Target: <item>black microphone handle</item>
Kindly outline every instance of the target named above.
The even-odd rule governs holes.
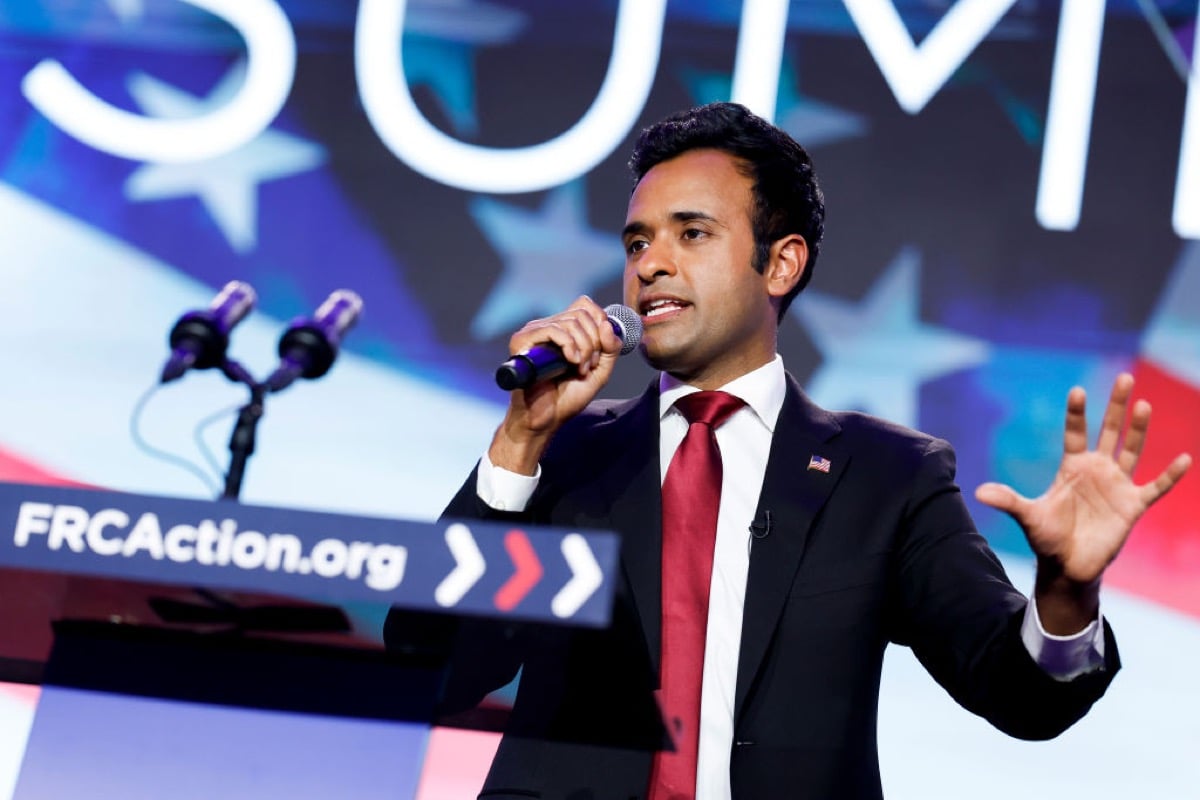
[[[568,372],[574,366],[564,358],[561,348],[551,343],[546,343],[532,347],[527,351],[512,357],[499,366],[495,375],[496,382],[500,388],[509,391],[528,387],[542,381],[556,378]]]
[[[190,369],[206,369],[220,366],[225,360],[230,331],[246,317],[256,304],[257,296],[252,287],[242,281],[229,281],[206,309],[187,312],[177,320],[168,337],[171,354],[160,375],[160,382],[165,383],[178,379]]]
[[[554,379],[575,369],[557,345],[548,342],[531,347],[526,351],[513,356],[499,366],[495,374],[497,385],[506,392],[528,387],[542,381]],[[642,336],[642,324],[639,316],[633,309],[614,303],[604,309],[610,325],[622,344],[619,355],[625,355],[637,348]]]
[[[363,310],[363,301],[358,294],[350,290],[341,289],[335,291],[324,301],[311,318],[299,318],[293,321],[281,337],[277,348],[280,358],[280,364],[264,383],[268,392],[279,392],[291,385],[297,378],[316,379],[325,375],[336,359],[343,337],[356,323]]]

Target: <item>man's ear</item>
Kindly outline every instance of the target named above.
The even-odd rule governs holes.
[[[773,242],[764,274],[769,295],[773,298],[781,299],[794,289],[802,277],[807,266],[808,256],[807,241],[800,234],[790,234]]]

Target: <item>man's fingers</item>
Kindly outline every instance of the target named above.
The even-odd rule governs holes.
[[[513,336],[510,342],[510,352],[514,354],[524,352],[535,345],[552,343],[560,349],[567,361],[580,365],[590,364],[594,352],[603,349],[603,327],[607,327],[611,337],[611,329],[602,310],[587,298],[581,298],[565,311],[548,318],[531,321]]]
[[[1086,452],[1088,446],[1086,414],[1086,392],[1080,387],[1076,386],[1072,388],[1068,394],[1064,439],[1064,452],[1069,454]]]
[[[978,501],[991,507],[1009,514],[1022,524],[1027,510],[1032,502],[1022,496],[1009,486],[994,482],[989,482],[981,485],[975,490],[975,496]]]
[[[1139,487],[1143,503],[1148,507],[1159,499],[1177,483],[1189,469],[1192,463],[1192,458],[1189,454],[1185,453],[1178,456],[1152,481]]]
[[[1138,400],[1132,408],[1130,425],[1124,437],[1120,451],[1117,456],[1118,465],[1127,475],[1132,475],[1142,451],[1146,439],[1151,413],[1151,406],[1146,400]]]
[[[619,352],[622,343],[615,333],[605,311],[588,296],[583,295],[574,302],[569,310],[578,312],[582,315],[577,320],[588,335],[587,340],[589,347],[589,361],[594,360],[594,353],[607,354],[613,354]]]
[[[600,335],[596,322],[586,310],[579,310],[563,316],[560,323],[563,329],[571,337],[572,347],[568,360],[580,366],[581,372],[586,373],[590,367],[593,354],[599,349],[600,345],[599,339]]]
[[[1117,457],[1117,449],[1123,429],[1129,399],[1132,392],[1133,382],[1132,374],[1120,373],[1114,382],[1108,404],[1105,411],[1097,444],[1097,450],[1102,453],[1113,457]]]

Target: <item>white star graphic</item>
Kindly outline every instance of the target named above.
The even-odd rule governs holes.
[[[587,224],[582,179],[553,190],[537,212],[481,197],[475,198],[470,206],[470,212],[488,240],[504,261],[504,271],[472,322],[471,334],[479,339],[486,339],[514,330],[529,319],[559,312],[578,297],[615,278],[621,269],[623,258],[619,236],[590,228]]]
[[[243,255],[257,246],[257,185],[315,169],[327,159],[322,147],[294,136],[268,130],[246,145],[222,156],[194,162],[171,164],[146,164],[130,175],[125,184],[125,195],[130,202],[160,200],[195,195],[202,202],[233,249]],[[239,65],[232,68],[206,98],[201,99],[144,74],[136,74],[130,78],[129,90],[144,112],[157,117],[176,118],[200,115],[224,103],[241,84],[245,65]]]
[[[868,122],[864,116],[817,100],[803,94],[799,88],[796,68],[792,63],[792,59],[788,59],[780,74],[777,106],[778,110],[776,124],[791,135],[807,149],[816,148],[826,144],[833,144],[848,138],[865,136],[868,131]]]
[[[777,96],[777,110],[775,123],[808,149],[836,143],[848,138],[865,136],[870,124],[865,116],[812,98],[800,92],[796,66],[789,56],[781,66]],[[694,99],[699,104],[728,99],[732,90],[732,77],[726,72],[703,72],[684,69],[683,77]]]
[[[777,120],[777,125],[789,133],[807,149],[816,148],[826,144],[832,144],[848,138],[866,135],[868,124],[863,116],[816,100],[796,97],[791,99]]]
[[[528,18],[526,14],[499,4],[469,0],[416,0],[409,4],[409,21],[406,25],[406,34],[414,34],[447,41],[474,44],[501,44],[511,42],[527,26]]]
[[[918,424],[918,394],[921,383],[986,361],[990,349],[984,341],[922,323],[919,318],[919,253],[907,248],[901,251],[862,301],[857,304],[817,293],[803,295],[792,308],[793,315],[803,324],[824,358],[824,363],[813,375],[806,390],[816,402],[827,407],[858,409],[911,426]]]
[[[123,23],[127,23],[141,19],[144,13],[144,0],[107,0],[107,4],[113,12]]]

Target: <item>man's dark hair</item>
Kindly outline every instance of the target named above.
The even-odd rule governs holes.
[[[824,200],[809,157],[804,148],[785,132],[738,104],[721,102],[705,105],[677,113],[644,130],[636,143],[629,164],[637,183],[656,165],[694,149],[711,148],[727,152],[738,160],[739,171],[752,181],[753,205],[751,223],[755,246],[753,266],[761,274],[765,268],[772,244],[787,234],[802,235],[808,246],[808,262],[795,288],[781,301],[780,318],[798,293],[808,284],[817,259],[824,226]]]

